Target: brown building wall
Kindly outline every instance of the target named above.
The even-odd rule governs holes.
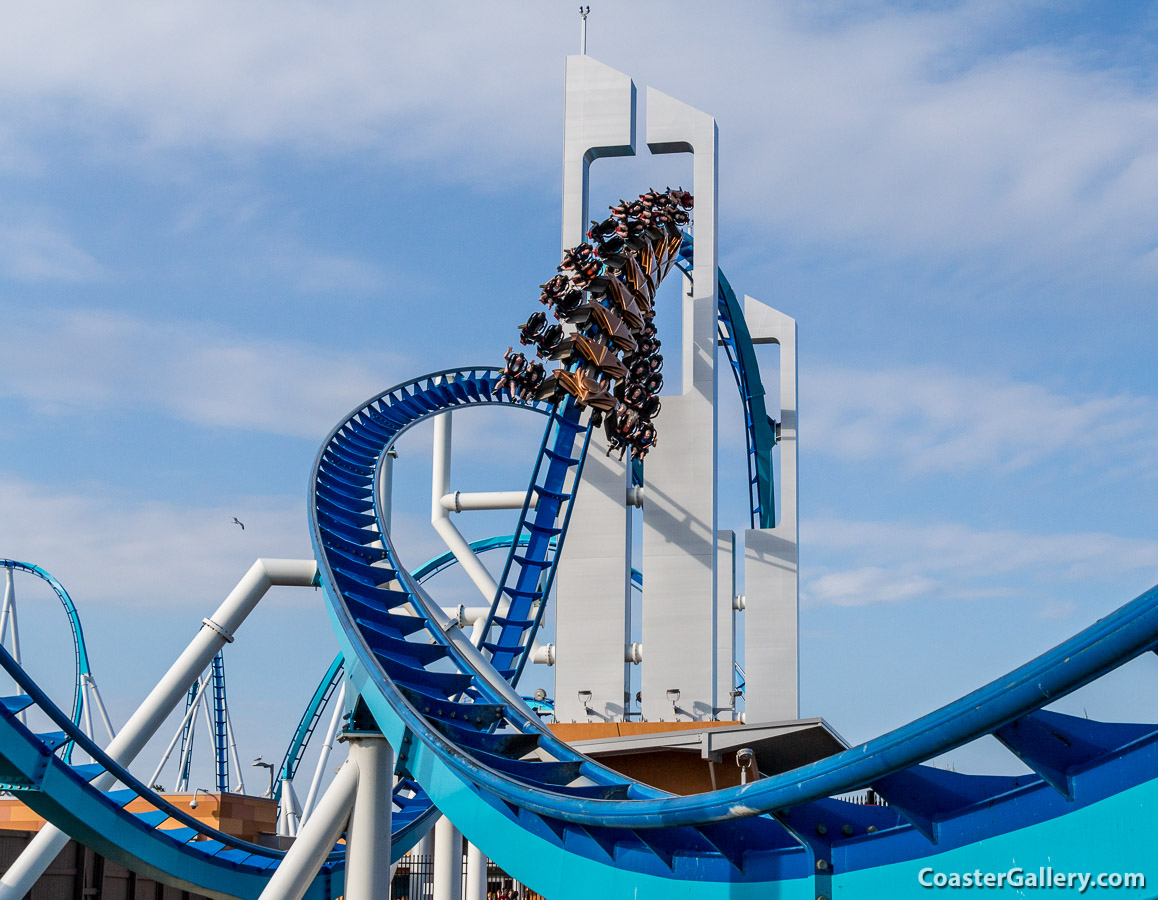
[[[27,900],[208,900],[200,895],[168,887],[132,872],[104,858],[75,842],[69,842],[47,871],[36,883],[27,896]],[[36,833],[31,830],[22,832],[7,830],[0,833],[0,868],[7,869]]]
[[[193,794],[170,794],[164,796],[169,802],[198,820],[235,837],[257,843],[262,833],[270,834],[276,831],[277,813],[276,802],[270,799],[236,794],[201,794],[197,798],[197,808],[189,807]],[[18,799],[0,799],[0,831],[38,831],[46,822]],[[145,800],[138,797],[129,803],[125,809],[135,813],[147,812],[155,808]],[[181,822],[170,819],[161,828],[183,827]]]

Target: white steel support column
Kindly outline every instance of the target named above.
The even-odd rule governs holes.
[[[446,412],[434,417],[431,511],[431,523],[489,605],[498,592],[498,587],[493,577],[471,549],[468,543],[450,520],[449,511],[442,505],[442,498],[449,493],[452,451],[452,413]]]
[[[347,838],[345,887],[344,895],[347,900],[379,900],[390,896],[393,767],[394,752],[382,734],[357,734],[347,737],[350,743],[349,758],[358,768],[358,785]]]
[[[647,96],[647,142],[652,153],[693,153],[694,232],[695,250],[691,284],[686,283],[683,305],[682,379],[680,395],[663,397],[663,411],[657,424],[661,435],[645,462],[646,497],[643,513],[643,596],[642,641],[646,652],[642,674],[642,707],[644,719],[711,719],[714,703],[717,578],[716,569],[718,518],[716,485],[717,455],[716,403],[717,393],[717,126],[712,117],[650,87]],[[670,691],[679,691],[679,700],[673,704]]]
[[[3,611],[0,615],[0,645],[2,645],[6,628],[10,628],[12,636],[12,656],[17,665],[21,665],[21,656],[14,584],[14,570],[6,567],[6,581]],[[21,723],[27,725],[27,714],[24,710],[17,715]],[[24,693],[18,689],[18,696]]]
[[[108,755],[119,764],[128,765],[148,742],[184,697],[189,687],[205,669],[225,643],[232,641],[234,633],[270,587],[275,585],[312,586],[317,569],[315,560],[258,559],[210,618],[203,620],[202,628],[106,748]],[[0,900],[21,900],[68,842],[68,835],[51,824],[46,824],[20,855],[0,880]],[[107,790],[116,779],[106,772],[91,782],[99,789]]]
[[[6,567],[5,589],[4,594],[3,604],[0,608],[0,643],[4,640],[7,631],[10,608],[14,602],[14,571],[11,567]]]
[[[478,847],[471,843],[467,845],[467,880],[464,900],[486,900],[487,894],[487,858]]]
[[[780,443],[779,514],[774,528],[745,530],[745,584],[746,608],[744,613],[746,689],[745,701],[746,719],[749,723],[786,720],[798,718],[799,663],[798,658],[798,562],[797,325],[796,320],[746,295],[744,302],[745,318],[754,343],[778,343],[780,350]]]
[[[462,879],[463,841],[461,833],[444,815],[438,821],[435,827],[435,836],[433,878],[433,900],[462,900]]]
[[[565,550],[559,562],[556,580],[556,633],[565,639],[557,642],[555,684],[555,714],[557,722],[587,721],[587,707],[597,719],[623,720],[626,693],[624,655],[630,596],[630,511],[626,503],[628,482],[626,463],[606,456],[607,442],[601,429],[591,439],[580,488],[573,503]],[[568,56],[566,64],[562,221],[562,249],[573,247],[584,240],[589,218],[589,166],[596,158],[626,156],[635,154],[636,90],[631,78],[586,56]],[[579,691],[590,692],[591,699],[585,703],[579,700]]]
[[[300,829],[296,838],[260,895],[259,900],[300,900],[328,855],[347,826],[359,786],[359,767],[349,759],[340,769],[318,804],[315,814]]]
[[[320,749],[319,756],[301,813],[300,824],[304,825],[310,815],[319,794],[321,784],[326,772],[327,765],[345,710],[346,681],[343,677],[338,694],[334,701],[331,719],[322,745]]]

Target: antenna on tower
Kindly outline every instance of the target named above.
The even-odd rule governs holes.
[[[579,5],[579,13],[581,17],[581,54],[586,56],[587,32],[587,18],[590,12],[590,6]]]

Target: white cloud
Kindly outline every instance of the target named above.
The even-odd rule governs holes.
[[[956,523],[908,523],[818,519],[802,523],[802,545],[822,557],[838,556],[848,567],[835,570],[816,569],[817,575],[805,578],[801,594],[806,604],[856,606],[921,599],[949,600],[1001,596],[1038,596],[1043,585],[1053,588],[1082,581],[1097,583],[1126,577],[1147,582],[1158,581],[1158,540],[1124,537],[1101,533],[1035,534],[1010,530],[981,531]],[[1077,608],[1064,598],[1047,601],[1039,613],[1043,617],[1066,617]]]
[[[60,580],[85,608],[108,606],[165,610],[191,607],[209,614],[258,557],[313,558],[301,498],[239,496],[228,506],[187,507],[164,501],[143,502],[129,499],[106,487],[91,485],[82,495],[0,474],[0,544],[6,557],[40,564]],[[236,515],[247,525],[244,531],[231,522]]]
[[[930,367],[899,367],[872,371],[834,367],[802,371],[802,427],[810,450],[850,461],[894,458],[903,466],[915,472],[966,472],[986,468],[1006,474],[1066,456],[1066,465],[1101,466],[1119,475],[1152,476],[1158,471],[1158,438],[1152,426],[1158,418],[1158,403],[1154,398],[1127,395],[1071,397],[1034,384],[987,376],[961,375]]]
[[[609,64],[705,109],[721,121],[721,197],[727,215],[778,231],[778,241],[866,248],[876,255],[959,259],[983,253],[1016,266],[1117,271],[1123,264],[1152,278],[1158,201],[1158,96],[1127,63],[1117,67],[1056,45],[1017,44],[1019,8],[977,1],[934,12],[871,4],[773,5],[632,4],[591,22],[591,51]],[[510,178],[555,178],[563,57],[577,48],[573,8],[526,1],[495,6],[439,2],[386,7],[378,4],[181,3],[149,6],[122,0],[95,6],[73,1],[47,8],[31,4],[10,11],[0,38],[0,72],[11,117],[24,134],[66,128],[117,145],[129,133],[163,146],[295,147],[311,154],[362,152],[418,161],[432,176],[489,186]]]
[[[20,223],[0,224],[0,273],[13,280],[25,283],[56,282],[74,283],[91,281],[103,276],[103,269],[91,255],[76,245],[72,238],[60,230],[45,224],[24,222]]]
[[[151,323],[120,314],[76,310],[45,313],[9,309],[5,314],[5,353],[0,356],[0,395],[22,399],[45,414],[93,414],[111,410],[152,410],[199,425],[225,427],[316,439],[329,431],[343,413],[390,384],[399,359],[388,354],[377,354],[378,367],[351,360],[351,354],[324,350],[299,342],[242,338],[200,323]]]

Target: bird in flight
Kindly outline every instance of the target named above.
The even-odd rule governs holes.
[[[242,530],[245,530],[245,525],[237,517],[233,517],[232,522],[240,526]]]

